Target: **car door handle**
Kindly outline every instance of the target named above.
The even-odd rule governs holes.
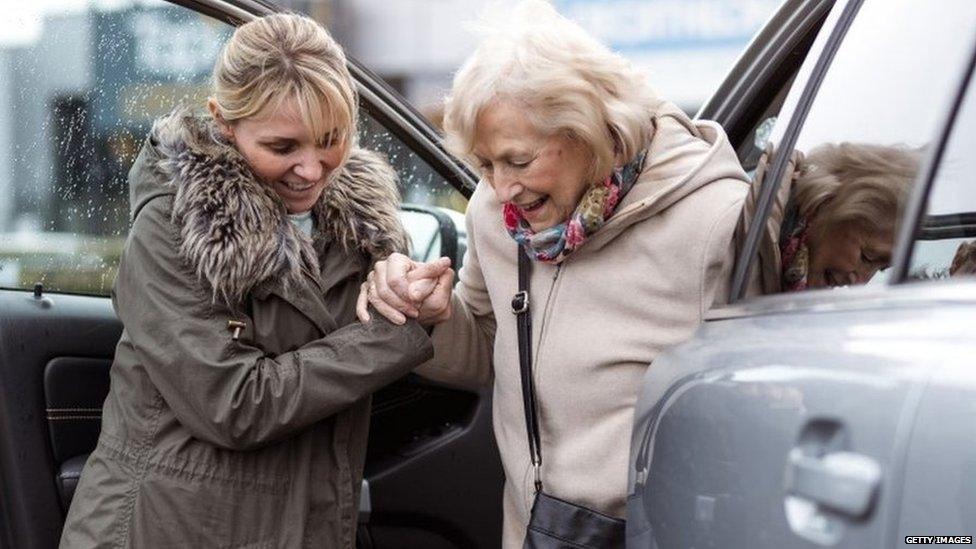
[[[822,456],[812,456],[797,448],[791,451],[785,479],[786,491],[792,495],[815,503],[853,518],[865,517],[871,509],[881,480],[881,468],[874,459],[860,454],[845,451],[828,453]]]

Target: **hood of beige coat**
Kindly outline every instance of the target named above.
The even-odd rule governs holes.
[[[749,178],[742,168],[724,131],[717,123],[709,121],[693,121],[675,105],[665,102],[654,119],[655,128],[643,170],[636,184],[624,198],[614,215],[574,253],[588,253],[598,250],[634,224],[660,213],[683,198],[712,183],[726,179],[736,179],[748,183]]]
[[[200,278],[208,282],[216,298],[237,304],[255,287],[267,281],[276,281],[286,286],[300,282],[307,272],[320,273],[316,243],[328,241],[348,251],[360,251],[376,262],[395,251],[407,251],[407,237],[398,215],[400,199],[394,170],[378,154],[358,148],[353,149],[347,162],[331,174],[329,183],[313,210],[315,229],[312,239],[305,235],[288,219],[285,207],[273,190],[259,181],[239,152],[220,137],[211,119],[178,111],[155,122],[147,142],[129,174],[131,215],[133,220],[145,204],[161,195],[173,195],[172,221],[180,232],[180,255]]]

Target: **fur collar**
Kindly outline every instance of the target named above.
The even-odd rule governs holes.
[[[347,252],[358,251],[377,261],[393,252],[407,250],[407,237],[398,216],[399,199],[395,172],[378,154],[354,147],[347,163],[330,176],[331,180],[313,210],[315,222],[315,244],[288,219],[284,206],[274,192],[258,180],[238,151],[220,138],[211,119],[194,117],[181,112],[176,112],[155,122],[151,133],[158,155],[156,170],[163,176],[164,184],[175,188],[172,219],[180,231],[180,254],[201,278],[210,284],[215,298],[239,304],[253,288],[267,281],[278,282],[287,287],[301,282],[304,271],[319,274],[317,245],[327,240],[339,245]]]

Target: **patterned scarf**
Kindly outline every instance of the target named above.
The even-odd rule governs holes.
[[[809,269],[809,252],[808,243],[810,228],[806,219],[801,219],[797,225],[791,232],[781,248],[782,262],[782,286],[784,291],[802,291],[807,289],[807,281]]]
[[[505,227],[513,238],[530,253],[529,256],[546,263],[557,264],[563,260],[573,251],[577,249],[612,216],[621,201],[634,185],[643,169],[646,150],[628,164],[614,170],[603,182],[591,186],[583,196],[579,204],[567,220],[555,226],[536,233],[530,227],[518,207],[511,203],[506,203],[503,208]]]

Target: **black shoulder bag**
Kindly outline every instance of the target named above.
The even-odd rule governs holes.
[[[519,289],[512,301],[512,309],[517,318],[518,338],[522,392],[531,461],[533,466],[536,492],[524,543],[524,549],[598,549],[623,547],[625,542],[625,521],[549,495],[543,491],[541,479],[541,447],[535,393],[532,375],[531,341],[532,335],[528,288],[531,269],[531,261],[520,245],[518,251],[518,269]]]

